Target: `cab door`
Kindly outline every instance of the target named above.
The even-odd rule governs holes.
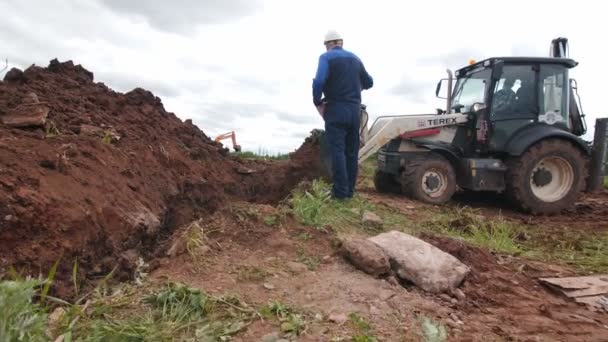
[[[538,99],[538,72],[541,68],[537,65],[526,65],[518,64],[514,65],[504,64],[500,78],[496,78],[493,84],[493,89],[490,100],[489,117],[491,135],[488,142],[488,150],[492,151],[503,152],[506,144],[514,133],[524,127],[533,124],[537,121],[539,112]]]

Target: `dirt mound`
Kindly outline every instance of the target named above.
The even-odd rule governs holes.
[[[176,115],[165,110],[160,99],[148,91],[138,88],[124,94],[112,91],[105,84],[94,82],[94,75],[79,65],[53,60],[47,68],[33,66],[23,71],[12,69],[0,84],[0,126],[0,275],[12,266],[25,273],[46,272],[54,262],[62,258],[57,275],[60,281],[70,282],[72,264],[77,257],[81,279],[105,275],[118,264],[124,265],[117,272],[126,277],[135,258],[151,254],[158,240],[168,236],[175,227],[212,213],[232,200],[267,202],[278,201],[288,194],[291,187],[302,180],[316,177],[307,165],[314,154],[301,152],[294,154],[297,158],[279,163],[244,162],[229,155],[222,145],[211,140],[189,120],[182,122]],[[32,112],[28,108],[46,108],[45,116],[16,128],[5,119],[20,113]],[[311,147],[304,143],[307,152]]]

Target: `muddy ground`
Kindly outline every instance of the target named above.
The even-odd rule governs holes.
[[[182,122],[176,115],[165,110],[160,99],[144,89],[135,89],[125,94],[114,92],[102,83],[95,82],[92,73],[71,62],[52,61],[47,68],[33,66],[22,72],[13,70],[0,84],[0,119],[31,105],[25,102],[35,92],[39,104],[49,109],[45,125],[18,128],[0,123],[0,275],[12,267],[22,274],[45,274],[56,261],[60,260],[53,294],[66,298],[72,297],[72,265],[78,260],[80,282],[95,281],[115,269],[115,280],[131,280],[139,257],[150,265],[152,280],[182,281],[213,293],[233,293],[258,306],[277,299],[320,319],[311,320],[299,341],[350,340],[354,332],[347,322],[331,322],[326,318],[357,313],[369,321],[379,341],[421,341],[420,318],[432,317],[449,328],[450,341],[608,341],[607,314],[591,312],[550,292],[538,284],[537,277],[576,274],[573,269],[492,253],[449,238],[424,233],[422,237],[470,266],[473,271],[462,286],[466,298],[457,300],[426,294],[410,284],[398,284],[361,273],[337,254],[337,234],[331,228],[325,232],[301,225],[279,205],[299,183],[320,176],[314,164],[319,150],[314,135],[285,161],[243,160],[230,154],[189,121]],[[573,227],[590,232],[606,232],[608,193],[585,196],[570,212],[550,217],[523,215],[504,205],[501,197],[470,198],[465,194],[455,197],[455,203],[479,207],[487,219],[502,215],[543,230],[554,236]],[[413,220],[433,208],[396,195],[381,195],[360,184],[360,195],[371,203],[388,207]],[[205,228],[203,253],[195,256],[175,244],[188,224],[198,219]],[[235,340],[254,341],[278,329],[273,322],[258,320]]]
[[[218,213],[222,218],[213,220],[216,233],[210,234],[205,254],[196,262],[187,253],[177,258],[164,258],[159,260],[160,266],[151,274],[154,280],[168,279],[188,283],[214,293],[236,293],[248,302],[261,306],[271,301],[280,301],[296,308],[312,317],[319,315],[324,319],[310,322],[307,331],[298,341],[350,341],[354,335],[353,329],[349,322],[337,323],[328,321],[329,317],[355,313],[368,320],[373,328],[373,335],[380,341],[424,341],[420,325],[422,317],[429,317],[448,327],[450,341],[606,341],[608,337],[608,316],[604,313],[592,312],[584,307],[562,298],[539,284],[538,277],[568,276],[577,273],[569,268],[491,253],[450,238],[423,233],[422,238],[454,256],[473,269],[461,287],[466,297],[460,300],[428,294],[410,284],[395,284],[388,279],[377,279],[358,270],[342,258],[336,250],[335,233],[312,230],[288,218],[278,225],[265,225],[263,218],[276,212],[277,209],[259,208],[254,205],[248,211],[265,213],[244,222],[227,218],[231,215]],[[236,338],[240,341],[257,341],[263,336],[279,330],[275,322],[258,321],[243,334]],[[420,204],[400,197],[399,206],[420,208]]]
[[[233,157],[218,143],[214,142],[189,120],[183,122],[175,115],[165,110],[160,99],[148,91],[137,88],[125,94],[114,92],[102,83],[94,83],[94,75],[79,65],[53,60],[47,68],[32,66],[24,71],[12,69],[0,84],[0,120],[17,113],[31,113],[38,107],[49,111],[45,124],[16,128],[0,122],[0,272],[6,272],[11,265],[23,274],[44,273],[60,258],[57,283],[69,283],[70,265],[77,259],[84,278],[93,278],[105,275],[115,267],[118,278],[127,280],[139,256],[149,257],[154,253],[156,243],[171,234],[174,228],[204,215],[210,215],[231,201],[240,200],[262,203],[276,203],[285,197],[298,182],[319,176],[310,169],[314,140],[308,140],[285,162],[246,161]],[[58,295],[69,296],[69,288],[57,287]],[[33,105],[27,101],[33,96],[39,100]]]

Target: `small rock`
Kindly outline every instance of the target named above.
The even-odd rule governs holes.
[[[450,318],[449,318],[445,320],[446,324],[451,327],[454,328],[458,328],[460,327],[457,322],[453,320]]]
[[[407,205],[406,208],[406,209],[410,210],[414,210],[416,207],[411,205]]]
[[[260,340],[260,342],[278,342],[279,338],[280,338],[279,333],[275,332],[264,335]]]
[[[440,293],[440,298],[445,301],[450,302],[451,302],[451,297],[448,295],[444,293],[442,293],[441,295]]]
[[[456,305],[458,302],[459,301],[455,298],[451,298],[451,302],[450,300],[451,304],[452,304]]]
[[[56,166],[54,162],[50,160],[46,159],[39,161],[39,164],[41,167],[53,170],[56,169]]]
[[[139,256],[136,250],[134,249],[129,249],[121,254],[120,257],[121,262],[123,266],[127,269],[135,269]]]
[[[102,128],[95,126],[86,124],[82,124],[81,126],[80,124],[79,134],[88,136],[92,137],[101,138],[104,136],[104,131]]]
[[[396,277],[394,276],[389,276],[386,280],[388,283],[394,286],[400,286],[400,284]]]
[[[323,319],[323,315],[319,313],[317,313],[316,315],[315,313],[314,320],[317,321],[322,321]]]
[[[299,273],[303,273],[307,271],[308,271],[308,267],[304,264],[296,262],[288,262],[286,265],[288,269],[292,272],[297,274]]]
[[[48,317],[48,328],[52,335],[59,326],[61,321],[66,313],[65,309],[61,307],[57,307]]]
[[[340,325],[346,322],[347,321],[347,317],[345,314],[341,313],[335,313],[329,315],[328,320],[329,321]]]
[[[13,68],[10,70],[5,74],[4,81],[7,82],[11,83],[16,82],[22,80],[24,75],[23,71],[17,68]]]
[[[271,284],[267,283],[264,283],[263,286],[266,289],[271,290],[275,289],[275,286]]]
[[[330,255],[327,255],[322,258],[323,262],[327,263],[328,262],[330,261],[331,257]]]
[[[395,296],[395,292],[391,290],[384,290],[382,291],[381,291],[379,296],[381,301],[386,301],[391,298]]]
[[[456,322],[457,322],[461,321],[459,317],[454,313],[452,313],[454,312],[450,313],[450,318],[451,318]]]
[[[377,245],[370,241],[362,239],[351,239],[346,241],[342,244],[341,253],[347,259],[355,266],[365,272],[376,277],[381,275],[390,273],[390,264],[389,259],[385,252]]]
[[[372,227],[374,228],[378,228],[382,227],[383,223],[382,219],[377,215],[375,213],[368,211],[364,211],[362,219],[362,223],[366,226]]]
[[[380,310],[376,307],[372,305],[371,305],[369,310],[371,315],[376,316],[378,316],[382,314],[381,310]]]
[[[177,236],[179,237],[175,238],[169,249],[167,250],[166,255],[172,258],[182,254],[187,251],[186,240],[181,236]]]
[[[50,110],[49,108],[39,103],[37,95],[34,93],[28,93],[24,99],[22,104],[1,117],[0,120],[7,126],[20,128],[21,127],[42,127],[46,122],[47,117]]]
[[[462,301],[466,299],[466,295],[464,293],[461,289],[455,288],[452,292],[455,297],[459,300]]]
[[[4,218],[5,221],[11,221],[13,216],[11,215],[6,215]]]

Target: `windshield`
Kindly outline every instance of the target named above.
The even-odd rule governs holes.
[[[462,112],[470,112],[471,108],[474,103],[485,103],[485,99],[486,89],[490,82],[491,70],[489,69],[484,69],[458,79],[455,87],[452,105],[452,109]]]

